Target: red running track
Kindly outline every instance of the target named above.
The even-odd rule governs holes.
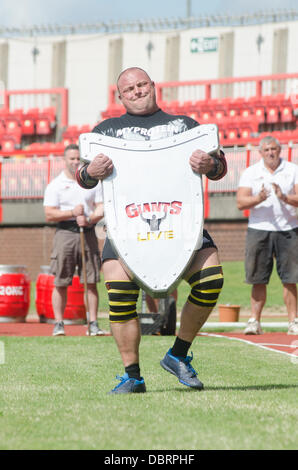
[[[0,336],[18,336],[29,337],[52,336],[54,325],[46,323],[41,323],[34,321],[30,322],[18,323],[0,323]],[[64,327],[66,336],[85,336],[87,331],[87,325],[67,325],[67,323]],[[105,335],[110,335],[110,332],[105,332]]]
[[[288,335],[284,332],[269,332],[262,335],[245,335],[242,333],[226,333],[199,333],[202,335],[218,337],[225,337],[231,339],[242,341],[246,343],[253,344],[263,348],[275,350],[293,355],[298,355],[298,336],[294,335]],[[0,323],[0,336],[14,336],[33,337],[52,336],[54,324],[42,323],[35,321],[29,321],[22,323]],[[87,325],[65,325],[65,332],[67,336],[86,336]],[[110,332],[105,332],[105,336],[111,336]]]
[[[289,335],[285,332],[268,332],[261,335],[245,335],[242,333],[230,333],[227,332],[223,333],[200,333],[204,335],[216,337],[224,337],[232,340],[236,340],[240,341],[260,347],[264,349],[269,349],[273,350],[294,356],[298,356],[298,335]]]

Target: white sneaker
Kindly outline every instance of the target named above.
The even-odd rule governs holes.
[[[244,331],[244,334],[249,335],[258,335],[263,334],[260,324],[261,323],[253,318],[250,318]]]
[[[55,336],[65,336],[64,325],[63,321],[59,322],[56,322],[54,327],[52,335]]]
[[[290,322],[289,321],[289,326],[287,334],[292,335],[298,335],[298,319],[297,317],[294,321]]]
[[[99,327],[97,321],[91,321],[90,324],[90,336],[100,336],[104,335],[104,333]],[[89,331],[87,329],[86,335],[89,335]]]

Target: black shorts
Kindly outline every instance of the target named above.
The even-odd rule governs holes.
[[[275,257],[276,263],[277,272],[283,284],[294,284],[298,282],[298,228],[288,231],[265,231],[248,228],[246,240],[245,266],[246,278],[247,284],[268,284],[272,271]]]
[[[118,255],[115,252],[109,239],[107,238],[106,238],[103,249],[102,256],[102,262],[103,262],[108,259],[118,259]],[[212,247],[217,248],[212,238],[205,228],[203,231],[203,244],[201,248],[197,251],[203,250],[203,249]]]

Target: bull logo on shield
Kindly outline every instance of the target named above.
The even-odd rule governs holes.
[[[155,297],[164,297],[174,290],[192,259],[195,250],[202,246],[203,222],[204,218],[203,207],[202,177],[192,171],[188,160],[194,150],[199,149],[211,154],[219,151],[218,129],[215,124],[200,126],[172,137],[154,141],[129,141],[94,133],[81,134],[79,140],[81,159],[89,163],[98,153],[104,153],[112,159],[114,166],[113,173],[103,181],[104,209],[108,235],[113,246],[128,273],[146,292]]]

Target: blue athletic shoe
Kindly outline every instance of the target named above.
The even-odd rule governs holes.
[[[136,393],[142,393],[146,392],[146,388],[144,380],[142,377],[138,380],[134,378],[130,378],[126,372],[122,377],[117,375],[116,378],[121,381],[120,382],[114,389],[109,392],[109,394],[115,394]]]
[[[171,373],[177,377],[181,383],[187,386],[201,391],[204,387],[203,383],[197,378],[197,373],[194,369],[190,364],[193,358],[193,354],[185,358],[173,356],[171,353],[172,349],[169,350],[164,357],[160,362],[160,365],[167,371]]]

